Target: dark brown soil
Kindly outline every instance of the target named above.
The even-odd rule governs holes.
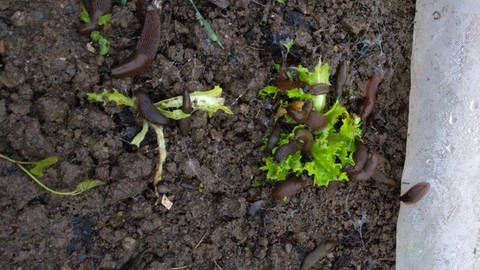
[[[268,104],[256,98],[257,90],[269,83],[273,75],[271,66],[279,61],[281,39],[295,36],[296,42],[289,64],[314,65],[320,56],[335,69],[341,60],[351,60],[350,79],[353,95],[344,94],[344,100],[351,110],[358,111],[361,100],[363,83],[375,69],[382,69],[388,74],[379,89],[376,109],[366,126],[366,140],[371,149],[382,157],[380,169],[388,178],[400,180],[404,158],[407,123],[410,54],[415,1],[344,0],[304,1],[287,0],[283,5],[271,0],[232,0],[225,10],[205,0],[197,0],[199,8],[218,34],[224,46],[223,50],[211,42],[198,22],[188,1],[169,1],[162,16],[162,41],[155,62],[147,72],[133,80],[111,80],[107,69],[127,57],[133,48],[141,27],[135,16],[135,4],[130,0],[126,8],[114,7],[112,26],[107,35],[113,46],[108,57],[99,57],[85,49],[89,40],[78,33],[79,17],[79,2],[74,0],[25,1],[1,0],[0,5],[0,39],[6,41],[8,50],[0,76],[0,152],[20,160],[35,160],[50,155],[60,155],[60,163],[46,171],[45,183],[59,189],[70,189],[86,177],[107,180],[108,184],[76,197],[58,197],[45,192],[11,164],[0,160],[0,269],[299,269],[304,256],[326,240],[335,240],[338,244],[323,260],[316,263],[315,269],[393,269],[395,262],[395,229],[399,204],[399,186],[392,187],[375,180],[343,183],[337,191],[310,187],[286,202],[273,202],[269,196],[272,187],[251,187],[255,180],[262,180],[266,176],[259,170],[264,156],[260,148],[271,118]],[[156,163],[155,138],[150,132],[146,141],[138,150],[126,144],[140,128],[130,110],[110,106],[106,108],[86,102],[86,94],[91,91],[115,87],[128,93],[139,85],[155,100],[178,95],[186,88],[192,91],[209,89],[217,84],[223,86],[227,103],[235,113],[232,117],[219,113],[209,120],[204,113],[196,113],[190,135],[182,136],[174,124],[165,129],[168,153],[163,181],[159,190],[175,203],[170,211],[157,204],[151,183]],[[248,213],[253,202],[263,207],[254,215]]]

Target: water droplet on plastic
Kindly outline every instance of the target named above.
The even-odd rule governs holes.
[[[432,165],[434,163],[433,159],[428,159],[424,162],[428,165]]]
[[[452,115],[454,114],[450,113],[449,115],[448,122],[451,126],[452,125],[457,122],[457,118]]]
[[[445,148],[448,153],[451,153],[453,150],[453,146],[450,144],[448,144]]]
[[[480,106],[479,102],[477,100],[473,100],[470,102],[469,109],[472,111],[478,110]]]

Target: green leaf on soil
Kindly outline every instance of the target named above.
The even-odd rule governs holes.
[[[280,91],[278,87],[272,85],[268,85],[261,89],[260,89],[258,93],[259,97],[263,99],[270,95],[274,96],[273,97],[273,98],[277,98],[276,97],[279,92]]]
[[[52,156],[41,160],[34,163],[34,167],[29,171],[36,176],[41,177],[45,176],[44,175],[44,169],[49,166],[53,165],[57,163],[59,159],[58,156]]]
[[[87,179],[77,184],[74,191],[73,190],[72,195],[78,195],[86,191],[91,189],[105,184],[105,182],[99,180],[91,179]]]
[[[81,11],[80,15],[80,19],[85,23],[89,23],[90,21],[90,17],[88,12],[84,4],[82,3],[80,6]]]
[[[195,11],[195,15],[197,19],[207,32],[211,40],[218,44],[222,49],[224,49],[223,45],[220,41],[217,35],[207,20],[201,14],[193,1],[194,0],[189,0]]]
[[[136,146],[137,148],[140,147],[141,142],[143,141],[148,131],[149,126],[147,121],[143,121],[143,126],[141,130],[133,139],[130,143],[131,144]]]
[[[99,46],[99,54],[103,56],[104,55],[108,54],[108,52],[110,48],[110,41],[106,38],[98,31],[92,31],[90,35],[92,41],[97,42]]]
[[[105,14],[99,17],[97,21],[98,25],[100,25],[100,26],[109,24],[111,22],[112,14],[110,13],[106,13],[108,14]]]
[[[126,96],[121,93],[116,89],[111,90],[104,89],[103,92],[99,93],[92,92],[87,94],[88,101],[93,102],[103,103],[104,106],[107,102],[113,102],[118,106],[125,106],[134,107],[135,105],[135,99]]]
[[[290,38],[285,42],[283,42],[281,43],[284,48],[286,49],[286,52],[288,55],[290,51],[295,42],[295,40]]]

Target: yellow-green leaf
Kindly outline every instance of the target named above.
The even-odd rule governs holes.
[[[31,173],[38,177],[43,177],[44,173],[44,169],[49,166],[53,165],[57,163],[59,159],[58,156],[52,156],[41,160],[34,163],[34,167],[30,170]]]

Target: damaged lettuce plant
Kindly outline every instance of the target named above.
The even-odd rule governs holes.
[[[108,102],[112,102],[119,106],[124,106],[136,108],[142,116],[142,129],[133,139],[130,143],[138,147],[144,139],[149,128],[152,128],[156,134],[159,153],[156,172],[154,178],[154,185],[160,182],[162,177],[163,164],[166,158],[167,154],[163,130],[163,124],[154,123],[153,117],[147,114],[160,114],[165,117],[172,120],[182,120],[190,117],[192,113],[198,110],[207,112],[210,118],[216,112],[220,110],[228,114],[234,114],[231,110],[224,105],[225,98],[221,97],[222,89],[220,86],[215,86],[212,90],[193,92],[183,96],[178,96],[162,100],[152,104],[155,112],[148,112],[143,108],[149,104],[141,104],[146,101],[139,99],[140,95],[129,97],[121,93],[117,89],[109,90],[105,89],[102,93],[88,93],[88,100],[91,102],[101,103],[104,105]],[[184,106],[187,101],[185,97],[189,97],[190,110],[185,111]]]
[[[287,68],[285,64],[286,57],[293,42],[283,44],[286,50],[283,63],[278,69],[278,74],[273,85],[269,85],[261,89],[258,94],[260,98],[265,99],[269,98],[278,105],[274,116],[275,123],[269,138],[265,140],[265,149],[268,155],[261,169],[266,171],[266,178],[275,181],[283,181],[287,179],[300,188],[304,187],[291,178],[303,178],[307,175],[313,180],[313,184],[318,187],[327,186],[331,181],[349,180],[349,175],[346,169],[355,166],[354,154],[356,150],[356,142],[362,136],[361,120],[359,116],[350,113],[337,99],[329,108],[326,103],[330,84],[329,76],[330,66],[319,61],[312,71],[301,65]]]
[[[106,184],[102,181],[93,179],[88,179],[84,180],[77,184],[73,191],[60,191],[53,189],[49,187],[39,179],[44,176],[44,169],[57,163],[59,159],[57,156],[53,156],[37,161],[18,161],[4,155],[0,153],[0,158],[15,164],[29,177],[37,184],[46,191],[56,195],[69,196],[78,195],[88,190],[101,185]],[[28,170],[27,166],[31,166],[32,168]]]

